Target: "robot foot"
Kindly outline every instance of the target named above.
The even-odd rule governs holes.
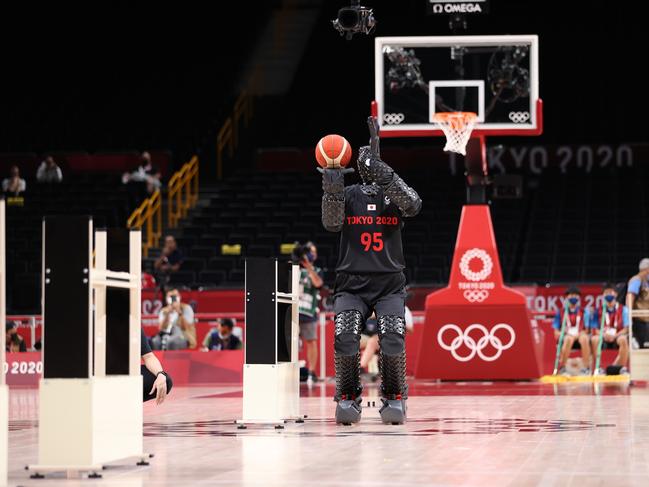
[[[405,399],[382,399],[384,405],[380,408],[379,412],[383,423],[396,425],[405,423],[406,419],[406,412],[407,408]]]
[[[357,423],[360,421],[362,409],[361,404],[361,397],[354,400],[341,400],[337,403],[335,415],[335,420],[337,424],[349,425],[353,423]]]

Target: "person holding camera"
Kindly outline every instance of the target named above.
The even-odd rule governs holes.
[[[171,289],[167,292],[166,299],[167,305],[160,311],[159,316],[160,330],[158,334],[152,338],[152,348],[155,350],[177,350],[191,348],[195,348],[196,344],[196,331],[194,321],[194,312],[191,306],[181,302],[181,297],[178,289]]]
[[[300,335],[305,346],[307,369],[306,378],[314,381],[318,380],[315,370],[318,358],[317,335],[319,290],[323,287],[322,270],[313,264],[317,259],[317,248],[311,241],[304,244],[297,244],[293,252],[293,261],[300,265],[299,319]]]
[[[24,340],[22,336],[17,333],[17,326],[16,322],[12,321],[6,321],[6,352],[26,352],[26,345]]]

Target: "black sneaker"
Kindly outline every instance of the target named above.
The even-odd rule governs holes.
[[[299,374],[300,383],[301,382],[305,382],[308,380],[309,376],[309,372],[307,368],[305,367],[300,367]]]
[[[313,382],[319,382],[319,378],[318,377],[314,371],[310,371],[308,375],[308,379]]]

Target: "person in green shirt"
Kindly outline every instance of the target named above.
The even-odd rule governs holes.
[[[308,376],[314,381],[318,380],[315,370],[318,358],[317,335],[319,290],[323,285],[322,270],[313,264],[317,259],[317,248],[311,241],[303,245],[296,245],[293,255],[294,262],[300,264],[300,283],[299,316],[300,335],[305,347],[307,360]]]

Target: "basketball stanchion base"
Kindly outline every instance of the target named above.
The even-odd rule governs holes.
[[[617,383],[630,382],[630,374],[622,374],[620,375],[598,375],[594,376],[590,375],[582,376],[572,376],[550,375],[543,376],[539,379],[541,383],[555,384],[562,383]]]

